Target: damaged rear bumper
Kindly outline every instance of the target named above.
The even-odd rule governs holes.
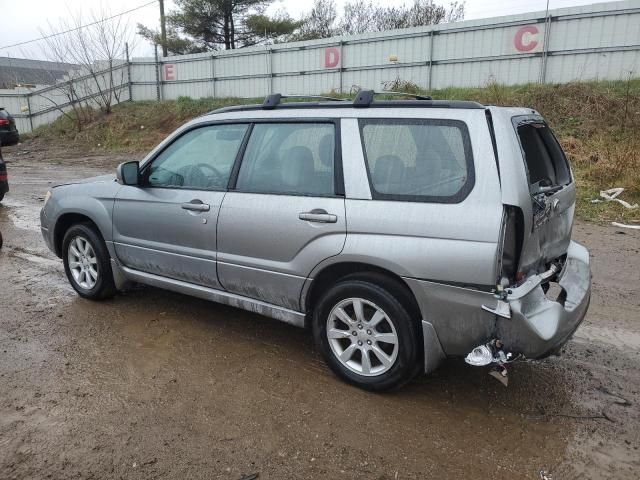
[[[569,246],[564,267],[557,277],[557,283],[561,290],[555,299],[544,293],[543,285],[548,281],[544,274],[531,276],[520,286],[508,290],[506,300],[510,310],[510,318],[497,317],[496,338],[500,338],[506,350],[523,354],[526,358],[533,359],[545,358],[557,351],[568,341],[585,317],[589,305],[591,290],[591,276],[589,254],[585,247],[572,241]]]
[[[515,356],[521,354],[530,359],[540,359],[554,353],[567,342],[584,318],[589,304],[591,289],[591,276],[588,251],[581,245],[572,241],[569,246],[563,268],[559,273],[551,275],[544,274],[531,276],[519,287],[507,290],[506,299],[498,301],[492,293],[468,288],[403,277],[416,297],[423,318],[422,329],[424,344],[425,372],[429,373],[436,368],[442,359],[449,357],[464,357],[476,347],[485,344],[493,339],[500,339],[506,352],[510,352]],[[555,283],[563,289],[560,298],[551,298],[549,293],[545,294],[543,287],[546,282]],[[501,310],[499,302],[504,304]]]

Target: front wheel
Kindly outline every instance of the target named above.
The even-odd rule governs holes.
[[[66,233],[63,240],[63,260],[66,274],[72,286],[80,296],[90,299],[99,300],[112,297],[116,291],[110,264],[110,257],[103,239],[96,230],[84,224],[78,224],[71,227]]]
[[[320,301],[314,312],[314,337],[328,365],[336,374],[350,383],[368,390],[379,391],[396,388],[408,382],[414,376],[419,358],[416,323],[407,310],[393,293],[393,289],[384,288],[365,279],[346,279],[327,291]]]

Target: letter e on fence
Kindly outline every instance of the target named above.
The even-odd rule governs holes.
[[[517,51],[524,53],[531,52],[539,48],[540,43],[538,40],[540,31],[536,25],[528,25],[522,27],[517,30],[514,36],[513,43]]]
[[[167,81],[172,81],[176,80],[175,75],[175,68],[174,64],[165,64],[164,67],[164,80]]]
[[[335,47],[329,47],[324,49],[324,68],[335,68],[339,65],[341,60],[340,55],[340,50]]]

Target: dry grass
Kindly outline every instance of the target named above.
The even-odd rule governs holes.
[[[620,186],[626,189],[621,197],[632,203],[640,203],[640,79],[611,82],[587,82],[558,85],[541,85],[535,84],[509,87],[492,82],[481,88],[453,88],[428,92],[419,90],[415,84],[397,79],[385,87],[395,90],[409,90],[415,94],[428,94],[437,99],[474,100],[487,105],[506,105],[531,107],[540,112],[550,123],[572,163],[578,186],[578,216],[597,221],[640,222],[640,209],[628,210],[616,203],[591,203],[591,199],[597,198],[600,190]],[[175,101],[126,103],[116,106],[110,115],[99,114],[80,132],[75,131],[73,124],[68,119],[62,118],[50,125],[37,129],[32,136],[65,143],[71,147],[122,152],[140,152],[149,150],[185,121],[220,107],[242,103],[255,103],[262,100],[220,99],[205,98],[197,100],[182,97]]]
[[[188,97],[181,97],[174,101],[155,102],[151,101],[128,102],[117,105],[109,115],[97,111],[92,119],[79,133],[69,118],[61,117],[51,124],[37,128],[32,134],[24,137],[60,142],[62,141],[71,148],[138,153],[148,151],[158,144],[170,133],[189,120],[221,107],[256,101],[251,101],[232,98],[219,99],[207,98],[194,100]]]

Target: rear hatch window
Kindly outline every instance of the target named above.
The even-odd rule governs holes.
[[[551,262],[555,261],[565,254],[570,242],[575,204],[575,186],[572,181],[569,163],[553,133],[541,116],[537,115],[514,116],[513,123],[521,148],[523,160],[527,171],[531,202],[532,225],[530,231],[521,232],[523,236],[522,243],[523,247],[520,256],[520,271],[526,273],[533,269],[540,271],[546,270]],[[518,250],[514,249],[515,258]]]
[[[568,162],[560,146],[550,128],[541,120],[532,119],[523,121],[517,124],[517,131],[528,173],[531,192],[533,194],[556,190],[571,183],[571,175]]]

